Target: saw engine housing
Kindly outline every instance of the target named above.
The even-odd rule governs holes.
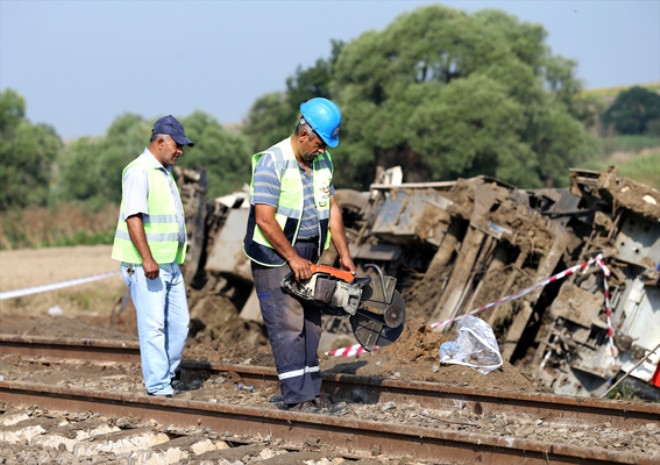
[[[357,277],[332,267],[322,265],[318,266],[314,265],[312,279],[297,282],[292,272],[283,279],[281,286],[286,292],[319,306],[324,313],[336,316],[348,317],[356,340],[367,350],[371,351],[378,346],[385,346],[395,341],[402,333],[405,321],[405,306],[402,298],[396,289],[396,279],[390,276],[385,276],[376,265],[367,265],[377,268],[378,278],[364,277]]]

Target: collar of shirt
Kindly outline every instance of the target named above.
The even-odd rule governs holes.
[[[158,169],[163,169],[169,174],[171,171],[171,166],[165,167],[160,163],[154,155],[150,152],[148,148],[145,148],[141,156],[145,157],[148,159],[151,166]]]

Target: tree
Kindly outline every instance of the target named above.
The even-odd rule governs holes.
[[[59,161],[59,174],[55,190],[58,200],[82,202],[93,207],[101,207],[108,202],[121,203],[121,175],[125,166],[129,163],[147,147],[155,119],[151,121],[145,120],[139,115],[129,113],[121,116],[114,120],[104,137],[78,139],[64,150]],[[250,152],[247,140],[240,134],[234,134],[227,131],[214,119],[200,110],[187,117],[179,119],[184,126],[187,136],[196,143],[194,148],[184,148],[184,154],[178,161],[179,166],[197,169],[206,168],[209,184],[208,196],[213,197],[230,193],[239,189],[250,180]]]
[[[339,169],[343,179],[352,177],[356,186],[365,186],[377,166],[402,165],[408,180],[453,179],[457,177],[490,174],[525,187],[567,183],[564,170],[589,156],[594,146],[577,118],[582,115],[577,99],[582,84],[574,77],[574,62],[551,55],[544,42],[546,34],[541,26],[518,22],[515,18],[499,11],[485,10],[471,15],[439,5],[431,5],[400,16],[382,32],[369,31],[344,46],[335,66],[331,86],[345,117],[341,145],[336,149]]]
[[[121,174],[124,167],[145,149],[149,142],[152,124],[138,115],[129,113],[120,116],[114,120],[104,137],[80,138],[65,148],[58,161],[59,173],[55,187],[56,199],[63,201],[79,201],[99,208],[108,202],[119,203],[121,199]]]
[[[296,119],[296,112],[293,111],[284,93],[271,93],[258,98],[249,111],[247,119],[242,131],[250,142],[251,152],[256,152],[267,148],[292,134]]]
[[[646,133],[650,122],[660,119],[660,95],[649,90],[638,86],[635,86],[627,90],[620,92],[612,105],[605,112],[601,118],[603,123],[607,125],[612,125],[621,134],[642,134]]]
[[[62,145],[62,141],[53,128],[44,124],[33,124],[25,118],[25,99],[10,88],[0,93],[0,157],[3,161],[0,167],[0,212],[13,208],[22,208],[32,205],[46,205],[49,197],[49,187],[53,163]]]
[[[183,167],[206,170],[208,182],[208,197],[212,198],[241,190],[244,184],[249,184],[251,168],[251,150],[247,138],[242,134],[230,132],[222,127],[215,119],[200,111],[196,111],[191,115],[181,120],[188,137],[195,142],[195,147],[185,149],[184,156],[180,158],[178,164]]]
[[[575,75],[576,62],[552,54],[545,42],[547,34],[541,25],[522,22],[500,10],[483,10],[472,14],[438,5],[430,5],[399,16],[382,31],[369,30],[350,43],[333,46],[333,55],[308,69],[298,69],[295,77],[287,80],[287,93],[269,95],[257,101],[246,125],[246,132],[251,138],[260,140],[259,150],[290,134],[300,101],[318,95],[334,99],[342,109],[343,119],[339,147],[332,152],[337,174],[336,178],[341,187],[368,188],[378,168],[402,165],[407,181],[442,180],[487,173],[525,187],[566,184],[569,180],[564,171],[591,156],[597,147],[580,123],[594,119],[595,105],[580,96],[582,85]]]
[[[282,93],[278,92],[267,94],[259,98],[253,105],[250,110],[242,132],[250,139],[252,152],[266,149],[293,133],[300,111],[300,104],[312,98],[317,97],[334,98],[329,88],[334,66],[343,46],[343,41],[333,41],[330,59],[318,59],[313,67],[305,69],[299,66],[296,70],[295,74],[286,80],[286,92]]]

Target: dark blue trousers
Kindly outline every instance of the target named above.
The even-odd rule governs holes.
[[[321,312],[318,308],[283,291],[281,284],[282,280],[292,269],[286,264],[279,267],[265,267],[252,262],[252,272],[263,318],[270,342],[280,383],[280,387],[285,403],[292,404],[312,400],[319,395],[322,382],[318,350],[321,333]],[[300,255],[314,263],[318,260],[316,243],[297,243],[294,248]]]

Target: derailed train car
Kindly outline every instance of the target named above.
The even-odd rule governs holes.
[[[422,318],[440,331],[450,330],[454,321],[462,315],[475,312],[493,327],[504,359],[531,372],[558,395],[601,396],[623,377],[653,398],[660,392],[660,293],[658,264],[660,260],[660,191],[618,176],[615,168],[604,173],[573,169],[569,189],[523,190],[486,176],[447,182],[401,183],[402,173],[396,168],[384,172],[368,191],[337,190],[337,199],[342,207],[352,256],[361,274],[372,274],[372,264],[397,280],[397,288],[405,301],[408,318]],[[185,273],[187,282],[198,287],[222,281],[244,290],[239,304],[242,319],[261,321],[255,293],[250,291],[251,277],[241,244],[247,219],[248,196],[243,192],[218,199],[205,200],[204,173],[189,172],[179,176],[187,214],[191,243]],[[345,318],[328,317],[324,319],[324,349],[355,343]],[[331,249],[322,258],[323,264],[334,265],[337,257]],[[587,262],[577,272],[546,281]],[[604,282],[604,269],[595,261],[600,256],[610,276]]]

